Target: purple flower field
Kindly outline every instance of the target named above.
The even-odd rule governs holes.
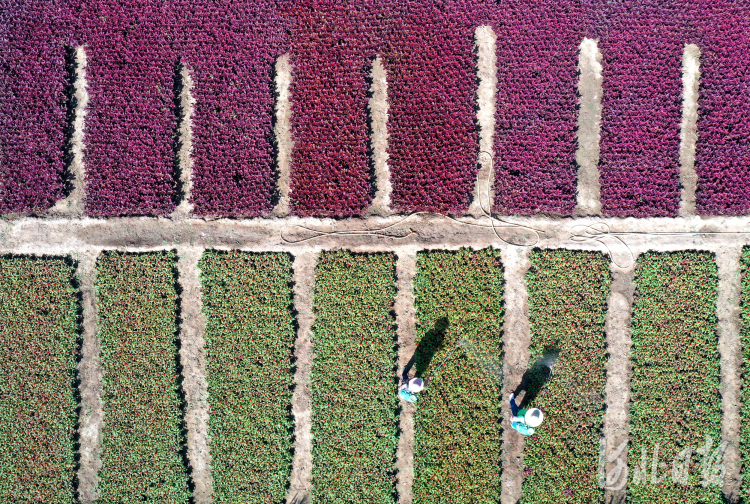
[[[393,210],[401,212],[420,210],[456,214],[466,211],[477,173],[478,143],[474,31],[480,25],[491,25],[497,36],[498,78],[494,210],[504,214],[573,213],[576,197],[577,51],[583,37],[597,38],[604,58],[600,164],[602,212],[612,216],[674,216],[679,209],[679,139],[682,104],[682,53],[685,44],[696,43],[702,51],[696,166],[698,176],[697,211],[706,214],[741,214],[750,211],[750,124],[746,121],[750,68],[750,6],[735,1],[634,1],[470,0],[410,1],[259,0],[232,2],[172,0],[71,0],[0,0],[0,213],[44,212],[66,195],[65,153],[70,106],[66,97],[66,51],[81,44],[86,48],[89,100],[85,131],[86,213],[93,216],[168,215],[182,198],[177,174],[179,70],[187,67],[194,83],[192,204],[196,215],[241,217],[269,215],[275,202],[274,67],[276,59],[289,51],[292,64],[292,134],[294,143],[290,195],[292,215],[343,217],[363,214],[374,193],[368,131],[369,75],[374,57],[381,55],[387,72],[389,109],[388,128]]]

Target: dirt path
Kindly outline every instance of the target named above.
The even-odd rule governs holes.
[[[629,429],[630,381],[632,370],[630,358],[631,344],[631,323],[635,286],[633,282],[635,264],[631,264],[626,271],[611,265],[612,284],[608,300],[605,330],[609,357],[606,370],[607,378],[605,391],[606,399],[606,413],[604,419],[603,433],[605,442],[605,503],[610,504],[624,503],[626,498]]]
[[[179,107],[177,111],[178,119],[177,126],[178,132],[176,157],[178,165],[180,197],[180,201],[173,213],[173,218],[184,218],[189,216],[193,208],[191,201],[193,164],[191,156],[192,150],[192,119],[196,103],[192,93],[194,85],[190,71],[186,65],[182,64],[179,68]]]
[[[602,55],[595,40],[585,38],[581,44],[579,52],[579,62],[578,69],[580,73],[578,88],[580,108],[577,120],[577,137],[578,147],[576,153],[576,161],[579,166],[576,214],[581,215],[596,215],[601,213],[599,171],[598,167],[600,147],[599,148],[600,131],[602,88]]]
[[[416,249],[399,250],[397,261],[396,271],[397,281],[397,295],[395,303],[395,307],[398,341],[398,360],[397,379],[400,379],[404,368],[415,351],[415,331],[416,319],[412,281],[415,275],[416,261]],[[398,504],[412,504],[412,499],[414,435],[414,417],[416,410],[415,405],[401,401],[400,430],[396,459]]]
[[[275,65],[275,90],[276,94],[274,136],[277,143],[277,201],[272,215],[279,217],[289,215],[289,197],[291,157],[293,146],[291,130],[291,118],[292,114],[290,98],[290,87],[292,80],[292,68],[289,54],[287,53],[278,58]]]
[[[205,329],[205,319],[202,312],[202,300],[198,264],[203,252],[203,248],[193,247],[181,247],[177,249],[179,259],[177,264],[180,293],[181,319],[180,324],[180,361],[182,368],[182,386],[187,404],[184,421],[187,429],[188,458],[190,463],[191,478],[195,487],[193,496],[195,504],[207,504],[211,502],[212,486],[208,432],[209,406],[207,400],[206,368],[203,336]]]
[[[371,80],[370,93],[370,98],[368,102],[370,137],[370,162],[374,178],[373,182],[375,194],[367,213],[371,215],[387,215],[391,214],[390,205],[390,197],[392,189],[390,179],[390,170],[388,164],[388,137],[387,124],[388,118],[387,81],[386,70],[379,55],[373,62],[370,76]]]
[[[294,358],[296,368],[294,380],[295,386],[292,399],[292,411],[295,421],[294,444],[294,455],[290,486],[286,503],[293,504],[297,500],[310,494],[311,486],[312,454],[310,372],[313,358],[312,325],[314,321],[313,306],[314,283],[317,252],[305,252],[295,255],[293,280],[294,284],[294,305],[298,327]]]
[[[101,466],[101,424],[103,416],[101,397],[103,372],[100,360],[100,345],[97,333],[97,318],[94,285],[96,261],[99,251],[94,248],[78,254],[78,268],[76,273],[82,298],[83,334],[82,356],[78,366],[79,389],[81,400],[79,427],[80,459],[78,463],[78,499],[81,504],[93,503],[99,497],[96,488],[98,481],[97,473]]]
[[[700,48],[694,44],[689,44],[684,47],[682,66],[683,100],[682,117],[680,133],[680,182],[681,186],[680,215],[686,216],[695,214],[697,177],[694,167],[697,135],[698,99],[700,80]]]
[[[531,264],[528,260],[529,249],[519,248],[503,249],[502,259],[505,278],[505,317],[503,331],[503,348],[504,360],[503,364],[504,382],[502,401],[503,428],[502,461],[502,483],[501,504],[516,504],[521,497],[521,487],[523,480],[523,457],[524,437],[510,426],[510,409],[507,400],[510,394],[519,384],[528,364],[530,339],[528,297],[525,277]]]
[[[741,424],[741,390],[742,346],[740,337],[741,325],[740,303],[742,294],[741,287],[740,265],[741,247],[725,247],[718,251],[716,255],[719,277],[717,308],[719,343],[719,350],[721,357],[721,387],[723,418],[722,429],[722,441],[727,442],[727,447],[724,456],[725,475],[723,492],[730,503],[739,502],[741,455],[739,451]]]

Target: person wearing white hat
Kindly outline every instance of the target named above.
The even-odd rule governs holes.
[[[511,427],[526,436],[534,435],[535,429],[542,424],[544,417],[542,411],[537,408],[520,409],[515,400],[515,396],[512,392],[510,396],[511,422]]]
[[[412,403],[416,403],[417,398],[417,394],[424,389],[424,383],[421,378],[415,377],[403,383],[402,384],[399,389],[399,397],[407,401]]]

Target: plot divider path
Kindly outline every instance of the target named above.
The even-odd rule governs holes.
[[[721,388],[723,419],[722,428],[722,442],[727,443],[723,461],[725,469],[725,474],[723,492],[730,502],[738,502],[741,484],[740,473],[741,456],[739,444],[741,428],[741,378],[742,364],[741,319],[740,304],[742,293],[741,286],[740,263],[742,247],[734,246],[721,248],[716,254],[719,278],[717,306],[719,349],[721,360]]]
[[[630,385],[632,366],[630,359],[631,343],[631,322],[635,288],[634,281],[634,273],[635,263],[624,271],[611,264],[612,281],[608,302],[605,329],[609,357],[607,365],[607,378],[605,391],[607,408],[604,419],[605,458],[604,463],[605,475],[603,483],[605,490],[605,503],[612,504],[625,502],[626,496],[627,470],[628,456]]]
[[[292,465],[291,482],[287,498],[287,504],[296,504],[309,495],[311,488],[312,456],[311,417],[312,413],[311,406],[310,375],[314,349],[312,338],[312,327],[314,320],[313,303],[315,272],[318,253],[309,251],[295,255],[293,266],[293,297],[294,309],[298,327],[294,353],[295,363],[294,390],[292,398],[292,412],[295,421],[294,444],[294,455]]]
[[[528,293],[526,283],[526,275],[531,265],[528,257],[529,249],[517,248],[503,249],[502,260],[505,281],[504,292],[505,308],[503,334],[503,372],[504,380],[501,404],[503,419],[502,470],[501,504],[516,504],[521,498],[521,488],[523,480],[523,459],[524,437],[510,426],[510,408],[506,400],[520,383],[530,357],[529,348],[531,336],[529,322]]]
[[[212,502],[212,482],[210,470],[210,457],[208,443],[208,430],[209,408],[207,400],[206,368],[204,346],[205,319],[202,312],[202,302],[198,263],[203,253],[203,249],[198,247],[181,247],[177,249],[179,258],[177,265],[181,315],[180,326],[180,359],[183,370],[183,379],[182,386],[187,406],[185,413],[185,423],[187,430],[187,438],[188,458],[190,462],[191,478],[195,487],[193,495],[195,504],[204,504]]]
[[[398,342],[398,365],[396,378],[400,380],[402,371],[416,351],[415,337],[416,315],[414,305],[414,298],[412,282],[416,273],[416,249],[403,249],[398,252],[396,268],[397,284],[397,293],[394,310],[395,308]],[[412,486],[414,478],[414,468],[413,461],[415,427],[414,420],[416,409],[413,404],[401,402],[400,427],[400,432],[396,456],[397,482],[396,486],[399,504],[412,504]]]
[[[80,444],[80,459],[78,465],[78,499],[81,504],[93,503],[99,497],[96,489],[98,478],[97,474],[101,466],[101,425],[103,414],[101,398],[103,372],[100,359],[101,348],[97,333],[97,312],[94,285],[96,262],[99,251],[93,249],[82,252],[77,256],[78,266],[76,273],[82,306],[82,327],[83,339],[81,357],[78,367],[79,391],[81,399],[81,406],[78,431],[78,440]]]

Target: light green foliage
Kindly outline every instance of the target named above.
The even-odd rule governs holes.
[[[530,256],[531,266],[527,278],[531,340],[529,370],[532,376],[525,401],[535,396],[526,406],[542,409],[546,419],[532,436],[526,438],[524,453],[525,476],[522,503],[527,504],[591,504],[604,501],[597,474],[604,409],[606,346],[604,327],[610,283],[609,260],[600,253],[563,250],[534,250]],[[546,357],[557,355],[550,380]]]
[[[98,297],[98,327],[102,350],[101,359],[104,371],[103,386],[102,468],[99,472],[100,503],[187,503],[190,495],[183,454],[184,441],[181,429],[182,419],[177,363],[177,296],[175,288],[175,254],[171,252],[135,254],[116,252],[105,252],[99,257],[95,284]]]
[[[76,375],[76,356],[78,351],[77,318],[79,306],[72,283],[73,267],[62,258],[48,258],[1,256],[0,261],[0,353],[3,365],[0,371],[0,503],[42,502],[52,504],[66,504],[74,502],[74,438],[76,399],[74,386]]]
[[[312,404],[313,466],[312,473],[314,504],[395,504],[395,481],[393,474],[398,425],[395,368],[396,357],[394,317],[392,311],[395,297],[394,258],[392,254],[354,254],[347,251],[322,252],[318,260],[314,300],[315,322],[313,327],[314,343],[314,359],[311,372]]]
[[[636,296],[633,309],[632,336],[632,358],[631,441],[629,455],[629,502],[648,504],[659,502],[713,503],[721,502],[721,482],[710,483],[712,468],[717,468],[722,459],[715,460],[716,450],[721,442],[721,400],[719,395],[720,361],[718,350],[716,306],[717,294],[717,268],[712,253],[681,251],[666,253],[648,253],[638,258],[635,274]],[[712,442],[708,456],[699,452],[705,450],[707,436]],[[681,470],[682,462],[689,462],[689,472]]]
[[[291,261],[288,254],[207,251],[199,263],[203,296],[203,311],[206,317],[205,343],[208,393],[211,412],[209,419],[209,436],[212,462],[211,467],[215,504],[242,502],[246,503],[271,504],[284,502],[291,469],[293,423],[290,411],[292,378],[292,354],[295,335],[292,312]]]
[[[750,503],[750,247],[745,247],[742,252],[741,263],[741,287],[742,291],[741,304],[741,334],[743,354],[742,383],[742,419],[741,436],[742,472],[741,497]]]
[[[414,504],[440,504],[499,503],[501,487],[501,377],[497,374],[501,361],[501,347],[503,275],[498,251],[491,249],[477,251],[462,249],[458,251],[429,251],[418,254],[414,291],[417,318],[415,368],[418,376],[427,376],[463,338],[469,344],[454,354],[419,396],[415,421],[415,478],[413,492]]]

